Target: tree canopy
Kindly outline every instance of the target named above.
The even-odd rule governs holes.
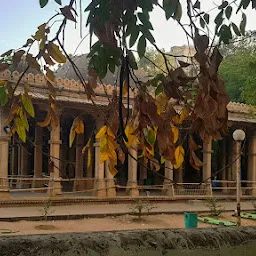
[[[26,142],[26,133],[29,129],[27,118],[34,118],[35,114],[29,93],[29,87],[25,85],[25,90],[23,94],[14,96],[14,92],[22,80],[23,75],[31,68],[37,69],[45,75],[50,92],[49,109],[45,122],[37,124],[42,126],[59,125],[56,116],[56,96],[53,67],[59,63],[64,63],[69,60],[88,97],[96,108],[94,89],[98,83],[104,86],[101,81],[109,71],[113,73],[118,70],[119,78],[108,107],[112,114],[111,118],[106,119],[102,112],[105,124],[98,132],[96,137],[100,142],[101,162],[108,161],[110,171],[116,175],[117,158],[124,163],[124,153],[129,153],[131,148],[139,151],[146,162],[150,161],[152,168],[158,169],[166,160],[171,161],[175,168],[179,168],[184,161],[184,149],[182,145],[185,138],[189,137],[190,165],[199,170],[202,165],[195,152],[199,148],[193,139],[193,133],[198,133],[202,140],[208,141],[212,137],[217,140],[222,138],[227,129],[227,109],[228,99],[223,81],[218,74],[218,70],[223,58],[218,48],[222,44],[228,44],[234,35],[245,35],[247,17],[244,11],[248,8],[256,9],[256,2],[252,0],[220,1],[214,8],[217,14],[213,16],[210,11],[203,9],[199,0],[146,0],[91,0],[85,11],[87,18],[87,26],[90,32],[90,50],[89,57],[88,82],[83,77],[79,69],[65,49],[64,41],[67,21],[76,23],[79,17],[83,16],[83,10],[78,13],[74,7],[76,0],[70,0],[69,4],[61,7],[49,20],[39,26],[34,35],[28,39],[24,46],[17,50],[12,49],[1,56],[5,59],[11,57],[11,62],[3,61],[0,66],[2,70],[11,66],[16,67],[22,58],[26,58],[27,66],[18,82],[14,85],[9,81],[1,81],[0,88],[0,101],[2,105],[9,105],[11,110],[7,123],[11,126],[12,134],[17,134],[22,141]],[[154,9],[161,10],[167,21],[171,20],[181,28],[188,40],[188,44],[193,44],[195,51],[193,56],[187,56],[191,61],[180,60],[178,55],[166,52],[159,48],[152,33],[154,29],[151,19],[151,14]],[[152,78],[145,82],[140,80],[134,73],[146,55],[146,50],[151,45],[161,56],[161,60],[165,64],[155,63],[159,70],[155,69]],[[82,120],[78,117],[74,120],[70,133],[70,146],[76,135],[84,132]],[[137,92],[134,100],[129,98],[130,81],[135,82]],[[123,102],[124,97],[134,101],[132,112]],[[197,65],[196,74],[188,74],[185,69],[192,65]],[[35,56],[30,53],[31,45],[39,44],[38,52]],[[237,14],[240,18],[239,24],[232,21],[232,16]],[[42,9],[47,5],[48,0],[39,0]],[[62,5],[62,0],[54,0],[57,4]],[[175,65],[169,63],[175,59]],[[54,22],[62,18],[60,23]]]

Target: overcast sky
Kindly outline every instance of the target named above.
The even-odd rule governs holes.
[[[54,0],[49,0],[49,4],[45,8],[41,9],[39,5],[39,0],[11,0],[5,1],[1,0],[1,18],[0,29],[1,33],[0,44],[0,53],[2,53],[9,49],[17,49],[23,45],[28,37],[35,33],[37,26],[48,20],[58,10],[59,6]],[[181,45],[188,44],[184,33],[178,25],[172,20],[166,23],[164,12],[159,9],[152,13],[152,21],[154,28],[154,32],[153,32],[159,47],[168,50],[175,45]],[[69,22],[67,28],[65,47],[66,47],[68,53],[73,53],[81,39],[79,29],[74,27],[74,23]],[[250,9],[246,12],[248,17],[247,30],[255,30],[256,22],[255,10]],[[207,11],[211,9],[215,6],[212,0],[201,0],[201,5],[203,10]],[[89,41],[85,39],[77,51],[78,54],[88,52]],[[232,17],[233,21],[238,22],[240,21],[240,15]],[[213,21],[217,11],[216,9],[210,12]],[[84,10],[87,5],[89,0],[82,0]],[[83,35],[88,34],[88,29],[83,25]],[[67,4],[70,0],[62,0],[63,5]],[[219,4],[222,0],[214,0],[215,4]],[[85,23],[86,17],[84,17],[83,23]],[[186,23],[186,19],[181,21]]]

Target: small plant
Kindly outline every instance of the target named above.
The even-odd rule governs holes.
[[[216,198],[215,197],[211,197],[207,199],[206,206],[210,209],[211,215],[212,216],[217,216],[217,217],[221,216],[221,214],[226,210],[219,204],[218,203],[218,202]]]
[[[44,221],[47,222],[48,218],[48,216],[54,212],[53,208],[52,210],[51,208],[52,204],[51,206],[52,202],[49,200],[45,201],[45,202],[42,209],[40,209],[41,214],[42,213]]]
[[[147,201],[139,200],[135,200],[135,203],[129,206],[130,211],[131,210],[134,215],[138,216],[138,219],[141,220],[142,218],[143,212],[148,212],[148,213],[153,209],[158,207],[156,207],[152,206],[151,202]]]

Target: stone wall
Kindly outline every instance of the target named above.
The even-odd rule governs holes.
[[[250,227],[243,227],[241,228],[223,228],[205,229],[187,230],[183,229],[169,230],[150,230],[111,232],[79,233],[24,236],[0,237],[0,256],[60,256],[70,256],[83,255],[98,256],[109,255],[114,256],[125,255],[129,256],[136,255],[175,255],[171,253],[182,250],[209,249],[218,249],[223,246],[234,247],[244,245],[251,242],[256,250],[256,228]]]

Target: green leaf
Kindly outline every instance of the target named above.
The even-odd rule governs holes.
[[[147,128],[149,129],[144,129],[144,135],[146,139],[146,140],[152,147],[155,143],[156,139],[156,134],[152,128]]]
[[[130,49],[136,42],[140,32],[137,26],[135,26],[131,33],[130,40],[129,39],[129,43]]]
[[[224,25],[221,26],[220,31],[220,41],[222,41],[226,44],[228,44],[230,39],[232,39],[232,35],[231,31],[229,26],[228,28],[228,26],[224,24]]]
[[[214,21],[216,25],[216,32],[222,23],[224,19],[223,18],[223,11],[224,10],[220,11],[218,15],[216,16]]]
[[[156,89],[155,92],[155,96],[157,96],[163,92],[164,90],[163,84],[161,82]]]
[[[245,31],[247,20],[247,18],[245,14],[243,12],[242,16],[242,20],[240,24],[240,30],[242,35],[245,35]]]
[[[24,128],[28,131],[29,131],[29,126],[27,118],[26,113],[24,113],[22,109],[19,111],[19,112],[21,123]]]
[[[14,50],[15,49],[11,49],[7,51],[0,56],[1,57],[3,57],[11,55],[11,54]]]
[[[138,13],[138,16],[142,24],[147,28],[151,30],[153,30],[152,24],[151,23],[149,19],[150,19],[148,12],[141,12],[143,13]]]
[[[142,35],[139,40],[137,48],[138,50],[139,57],[141,58],[145,55],[146,47],[146,41],[145,36]]]
[[[60,5],[62,5],[62,0],[56,0],[54,1]]]
[[[182,16],[182,6],[180,2],[178,2],[177,9],[175,13],[174,18],[175,19],[178,21],[180,21]]]
[[[0,102],[1,106],[3,106],[7,104],[8,102],[8,95],[7,95],[5,87],[1,86],[0,89]]]
[[[228,20],[229,19],[230,19],[232,13],[232,9],[233,10],[231,6],[228,6],[225,10],[225,14]]]
[[[228,1],[223,1],[223,3],[217,8],[219,9],[223,9],[228,6]]]
[[[163,0],[163,8],[165,12],[166,19],[169,20],[171,16],[172,17],[175,14],[178,8],[179,0]]]
[[[92,10],[98,5],[100,4],[101,0],[92,0],[94,1],[90,1],[92,2],[86,7],[85,12]]]
[[[241,34],[236,24],[232,23],[231,24],[232,28],[234,32],[237,36],[241,36]]]
[[[142,32],[146,39],[147,38],[153,45],[155,42],[155,40],[152,34],[151,33],[147,28],[142,25],[138,26],[140,27],[140,31]]]
[[[110,58],[109,61],[109,70],[112,71],[110,72],[114,74],[115,70],[115,62],[113,58]]]
[[[200,18],[200,26],[203,28],[205,28],[205,21],[201,16]]]
[[[43,8],[48,4],[48,0],[39,0],[40,6],[42,8]]]
[[[206,23],[209,24],[209,20],[210,18],[209,14],[205,13],[203,17]]]
[[[133,52],[129,51],[128,50],[129,63],[132,68],[136,70],[138,69],[138,68],[135,57],[134,56]]]
[[[17,131],[17,133],[20,139],[25,143],[26,141],[26,134],[25,127],[23,126],[20,118],[15,118],[14,120]]]
[[[31,99],[27,94],[23,94],[22,97],[22,103],[25,109],[30,116],[33,117],[35,116],[34,109]]]

